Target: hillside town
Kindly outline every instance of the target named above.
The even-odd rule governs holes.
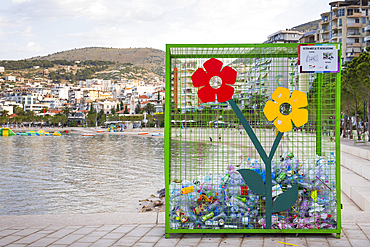
[[[123,65],[118,69],[114,67],[110,67],[91,75],[92,79],[78,80],[74,80],[56,79],[55,75],[65,74],[69,73],[76,74],[82,69],[78,65],[81,61],[74,61],[75,65],[59,65],[55,67],[47,68],[43,68],[39,66],[34,66],[26,71],[12,70],[8,70],[5,66],[0,68],[0,83],[1,87],[0,98],[0,116],[10,119],[18,116],[16,110],[22,109],[24,113],[28,113],[34,116],[53,116],[67,112],[68,118],[67,123],[74,122],[78,125],[86,125],[88,112],[108,116],[118,116],[117,120],[122,116],[128,116],[141,114],[146,110],[148,114],[163,113],[164,98],[165,99],[163,78],[146,70],[141,71],[129,64]],[[101,74],[110,75],[114,75],[112,79],[99,79]],[[127,70],[127,67],[132,69]]]

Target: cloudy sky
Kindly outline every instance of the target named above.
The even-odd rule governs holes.
[[[138,47],[151,47],[164,50],[167,43],[260,43],[266,40],[268,35],[282,29],[289,28],[313,20],[320,18],[320,13],[329,11],[329,0],[180,0],[53,0],[1,0],[0,9],[0,60],[11,59],[22,59],[40,55],[45,55],[69,49],[97,46],[121,48]]]

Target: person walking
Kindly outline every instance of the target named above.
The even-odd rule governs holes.
[[[221,143],[221,134],[219,134],[219,140]]]

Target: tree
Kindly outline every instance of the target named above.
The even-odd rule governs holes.
[[[153,113],[155,112],[155,108],[153,104],[149,103],[148,103],[144,106],[143,110],[147,112],[149,114],[153,112]]]
[[[360,79],[361,83],[361,90],[363,94],[363,99],[367,106],[367,116],[368,128],[370,128],[370,123],[369,125],[370,119],[370,55],[368,51],[370,50],[370,49],[369,45],[364,52],[360,54],[359,59],[359,63],[357,67],[358,71],[358,75]],[[370,133],[369,129],[368,130],[368,136],[369,136],[368,140],[370,143]],[[366,116],[365,118],[364,116],[364,124],[365,122]]]
[[[1,111],[1,114],[0,114],[3,118],[4,117],[8,116],[9,111],[5,110]]]
[[[142,111],[140,106],[140,102],[139,104],[138,102],[135,108],[135,114],[140,114]]]
[[[70,113],[70,110],[67,105],[63,110],[62,113],[63,111],[63,115],[65,115],[68,119],[68,117]]]
[[[122,100],[120,103],[120,110],[123,110],[124,109],[124,105]],[[126,108],[127,108],[127,107],[126,106]]]
[[[45,107],[41,109],[40,113],[46,113],[48,111],[48,107]]]
[[[104,124],[104,123],[106,120],[106,116],[103,109],[98,113],[98,122],[100,125]]]
[[[127,104],[125,107],[124,114],[128,114],[129,112],[128,111]]]
[[[96,125],[96,119],[97,117],[95,113],[90,113],[90,111],[87,115],[86,120],[88,124],[88,126],[92,127]]]
[[[358,68],[362,61],[366,61],[366,54],[365,54],[355,58],[350,62],[344,64],[345,69],[342,72],[342,90],[346,90],[346,97],[351,100],[345,101],[349,107],[354,113],[356,120],[356,127],[358,138],[360,138],[359,126],[358,111],[360,104],[364,97],[363,86],[362,82],[364,74]],[[350,138],[352,138],[352,120],[349,124],[350,130]]]
[[[89,112],[88,113],[94,114],[95,112],[93,107],[93,103],[91,101]]]
[[[111,115],[112,113],[114,115],[116,112],[116,108],[114,107],[112,107],[111,111]]]
[[[16,106],[13,111],[15,114],[19,116],[23,116],[25,113],[23,109],[23,108]]]

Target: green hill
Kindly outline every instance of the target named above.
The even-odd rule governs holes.
[[[148,70],[161,76],[164,76],[165,67],[164,60],[165,56],[165,52],[161,50],[157,49],[149,48],[127,48],[123,49],[115,48],[93,47],[87,47],[85,48],[75,49],[71,50],[58,52],[45,56],[41,56],[30,58],[30,60],[39,59],[51,60],[55,60],[82,61],[91,60],[112,61],[120,63],[130,63],[138,67],[142,67],[148,69]]]

